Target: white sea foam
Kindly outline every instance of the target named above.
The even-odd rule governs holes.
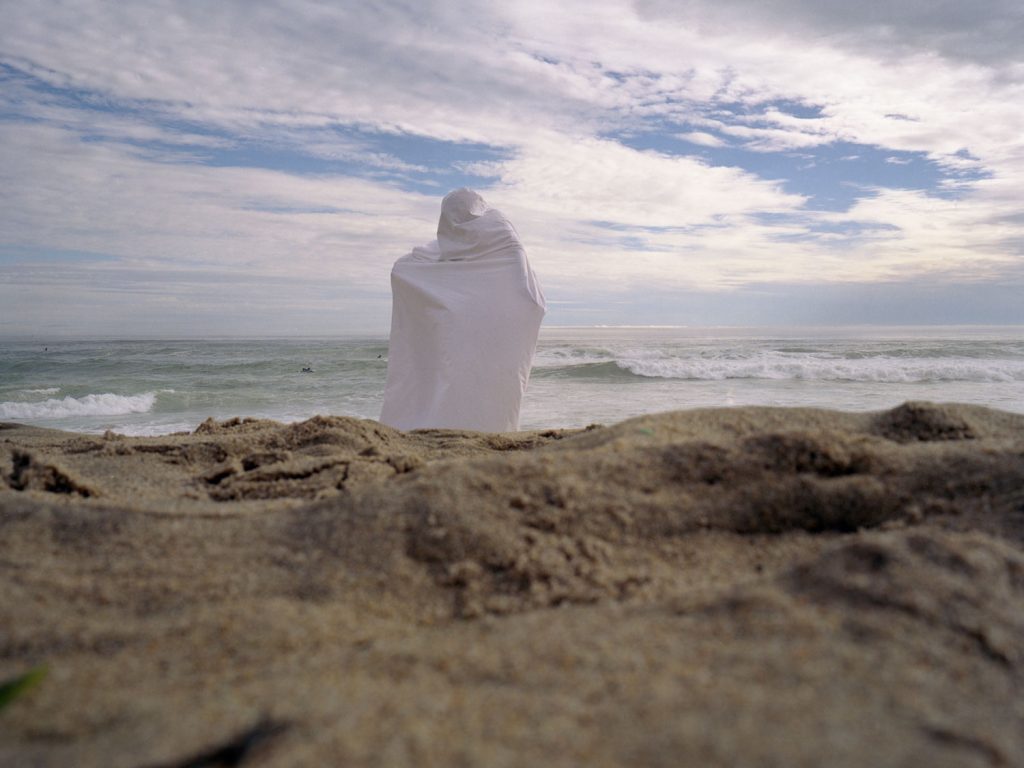
[[[59,387],[50,387],[46,388],[42,388],[24,389],[20,391],[27,394],[44,395],[51,395],[56,394],[60,391]]]
[[[153,391],[137,395],[125,396],[110,393],[86,395],[80,398],[68,397],[61,399],[50,399],[40,402],[0,402],[0,419],[52,419],[83,416],[115,416],[149,412],[155,404],[157,395]]]
[[[615,360],[617,367],[639,376],[653,378],[704,380],[746,379],[839,381],[891,383],[943,382],[1024,382],[1024,361],[1010,360],[881,358],[847,359],[816,357],[798,358],[766,356],[740,359],[663,358],[625,358]]]

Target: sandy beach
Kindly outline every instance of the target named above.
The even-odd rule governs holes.
[[[191,434],[132,438],[75,434],[9,424],[0,427],[0,680],[46,664],[47,677],[0,712],[0,766],[614,766],[1012,766],[1024,761],[1024,416],[977,407],[910,403],[888,411],[856,414],[821,410],[750,408],[672,412],[606,426],[497,435],[445,431],[397,432],[372,421],[327,416],[289,425],[259,420],[208,421]]]

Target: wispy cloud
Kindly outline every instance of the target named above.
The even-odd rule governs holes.
[[[0,38],[0,245],[6,255],[0,299],[29,325],[59,314],[69,326],[117,324],[127,305],[156,323],[186,322],[169,308],[230,326],[258,296],[281,319],[301,317],[384,328],[389,263],[433,233],[438,199],[451,185],[474,184],[515,219],[554,300],[563,292],[597,314],[616,292],[672,289],[725,297],[746,285],[877,284],[923,280],[1000,284],[1020,273],[1024,254],[1024,16],[1019,2],[902,4],[734,0],[472,3],[416,3],[220,2],[213,6],[156,0],[143,4],[37,2],[6,8]],[[98,253],[97,262],[53,270],[53,255]],[[76,324],[72,296],[91,308]],[[326,296],[321,313],[308,313],[313,294]],[[237,291],[201,287],[223,285],[236,275]]]

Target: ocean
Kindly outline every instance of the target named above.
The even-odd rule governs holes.
[[[819,407],[855,411],[887,409],[907,400],[974,403],[1024,414],[1024,327],[972,327],[775,329],[648,327],[580,328],[548,327],[542,330],[529,389],[523,402],[522,429],[610,424],[636,415],[679,409],[750,405]],[[257,417],[292,422],[320,414],[378,418],[387,366],[386,336],[306,339],[240,340],[0,341],[0,420],[80,432],[153,435],[193,429],[206,418]]]

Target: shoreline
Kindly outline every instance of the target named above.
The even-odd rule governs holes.
[[[252,765],[382,764],[648,764],[822,763],[1015,764],[1024,741],[1024,415],[975,406],[910,403],[879,413],[755,407],[669,412],[594,428],[490,434],[440,430],[401,433],[369,420],[323,416],[292,424],[240,419],[205,423],[192,433],[153,437],[80,434],[0,423],[0,595],[0,681],[45,663],[48,677],[1,713],[0,763],[43,765],[174,765],[240,740],[253,746]]]

